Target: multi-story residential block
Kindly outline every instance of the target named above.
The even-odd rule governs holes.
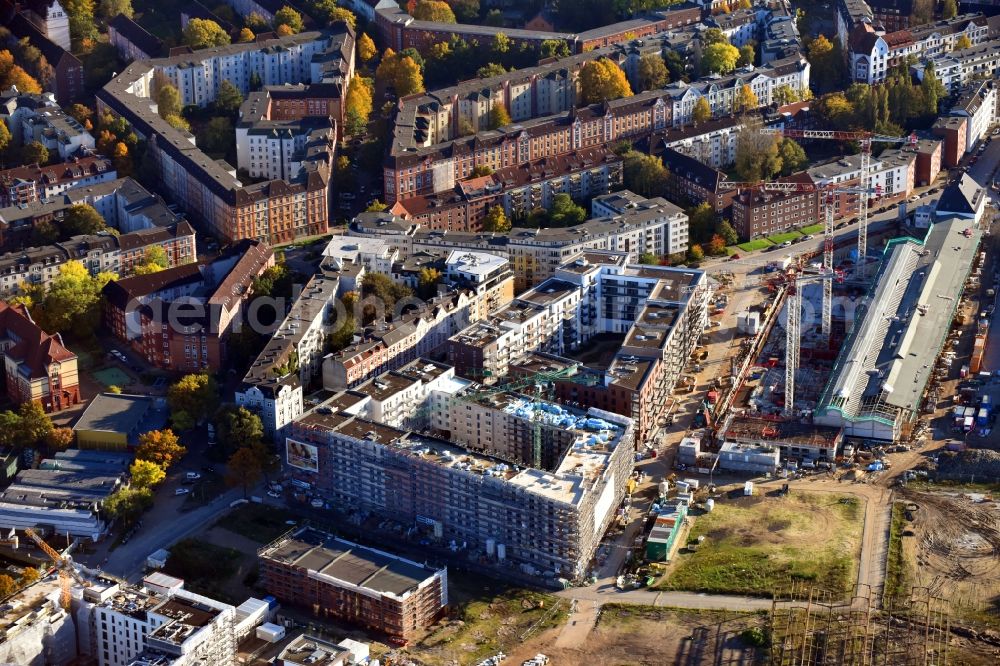
[[[259,553],[262,586],[279,600],[370,629],[398,641],[407,641],[417,636],[440,617],[448,603],[447,568],[436,569],[384,551],[359,545],[306,526],[266,546]],[[295,452],[316,453],[316,445],[288,441],[288,465],[306,465],[310,462]]]
[[[326,337],[342,324],[343,309],[338,311],[337,295],[342,293],[340,275],[334,268],[321,266],[320,270],[310,279],[267,344],[250,367],[235,397],[235,403],[257,413],[260,417],[266,434],[278,439],[292,420],[303,412],[303,390],[319,374],[326,349]]]
[[[943,142],[937,139],[920,139],[916,147],[917,159],[916,164],[915,183],[919,186],[926,186],[932,184],[936,179],[941,170],[942,166]]]
[[[744,9],[737,9],[731,12],[708,16],[701,24],[707,27],[720,29],[733,46],[740,47],[746,44],[751,40],[756,40],[758,36],[758,22],[757,11],[754,7]]]
[[[317,156],[326,163],[323,168],[328,171],[333,158],[337,131],[330,118],[287,121],[253,120],[241,119],[236,128],[237,164],[240,169],[245,169],[252,178],[265,178],[271,180],[292,180],[298,178],[305,162]]]
[[[864,21],[852,29],[848,42],[848,62],[850,74],[853,80],[871,84],[883,81],[891,68],[900,64],[905,64],[910,57],[933,61],[938,59],[947,60],[961,37],[967,38],[973,46],[989,39],[991,31],[1000,23],[1000,19],[989,19],[979,14],[967,14],[915,28],[886,32]]]
[[[203,222],[213,234],[230,241],[248,238],[275,243],[327,231],[331,152],[321,152],[305,163],[294,181],[277,180],[245,186],[237,177],[235,167],[211,159],[198,149],[189,133],[176,130],[156,114],[154,98],[155,81],[166,80],[178,88],[184,104],[206,105],[214,100],[222,80],[229,80],[247,95],[252,77],[267,85],[338,82],[345,91],[353,74],[354,32],[340,23],[332,33],[309,31],[286,37],[249,44],[238,44],[202,50],[193,54],[133,63],[98,93],[98,108],[125,118],[140,137],[145,139],[158,167],[163,188],[198,222]]]
[[[58,196],[70,189],[106,182],[117,179],[117,172],[110,160],[100,156],[88,156],[74,159],[70,162],[42,167],[38,165],[26,165],[0,171],[0,208],[12,206],[22,206]]]
[[[49,335],[35,323],[24,305],[11,305],[0,301],[0,354],[3,358],[5,370],[5,385],[8,398],[17,405],[26,402],[37,402],[49,413],[69,408],[81,402],[76,355],[65,347],[59,334]]]
[[[71,189],[48,200],[0,209],[0,245],[10,247],[27,243],[34,227],[44,222],[51,222],[57,225],[71,206],[82,203],[89,204],[97,210],[109,226],[124,234],[146,229],[175,227],[183,220],[169,209],[160,197],[151,194],[137,182],[130,178],[122,178]]]
[[[750,189],[738,193],[732,204],[731,213],[732,224],[742,241],[782,232],[814,224],[821,219],[820,196],[818,191],[788,192],[763,191],[755,189]]]
[[[702,123],[671,128],[653,133],[649,140],[650,154],[659,155],[668,148],[693,158],[711,167],[718,169],[726,169],[735,163],[737,141],[740,133],[746,125],[746,119],[726,116]],[[771,118],[761,118],[766,121]]]
[[[1000,40],[992,39],[966,48],[935,56],[912,66],[911,71],[922,81],[927,65],[933,66],[936,78],[942,83],[949,92],[955,92],[977,79],[988,79],[994,77],[1000,67]]]
[[[74,118],[67,114],[58,107],[44,106],[24,115],[21,121],[19,137],[21,145],[36,141],[44,145],[51,155],[58,155],[63,162],[92,153],[95,146],[94,137]]]
[[[22,15],[49,40],[67,51],[71,49],[69,18],[62,3],[57,0],[31,0],[20,5]]]
[[[118,14],[108,22],[109,43],[116,48],[119,54],[125,61],[146,60],[159,57],[163,54],[164,46],[162,41],[130,18],[122,14]]]
[[[968,138],[968,130],[969,118],[962,116],[944,116],[938,118],[932,127],[932,131],[934,135],[941,138],[942,144],[942,153],[941,162],[944,167],[951,168],[958,166],[964,156]]]
[[[669,200],[695,204],[706,202],[720,215],[726,215],[736,194],[734,190],[723,188],[722,183],[728,180],[727,176],[721,171],[685,154],[671,148],[665,148],[662,153],[663,161],[668,170],[667,188]]]
[[[181,372],[217,371],[222,368],[226,355],[226,341],[231,331],[242,324],[244,302],[252,295],[251,282],[275,262],[273,252],[268,246],[251,241],[245,241],[207,265],[187,264],[153,273],[109,282],[104,289],[106,322],[109,329],[121,341],[130,345],[155,367]]]
[[[877,189],[883,201],[892,201],[906,198],[912,193],[916,171],[916,150],[910,147],[887,149],[877,157],[872,157],[869,164],[868,187]],[[861,182],[861,155],[848,155],[836,160],[812,166],[805,172],[817,186],[833,185],[854,186]],[[857,201],[855,194],[840,194],[842,205],[851,206],[848,202]],[[854,213],[858,207],[853,204]]]
[[[157,228],[116,236],[106,233],[75,237],[49,246],[29,248],[0,255],[0,296],[7,297],[20,293],[24,285],[45,286],[59,275],[61,267],[68,261],[79,261],[94,275],[100,272],[111,272],[123,277],[131,274],[136,265],[144,263],[147,250],[152,247],[164,248],[170,267],[194,261],[196,256],[195,235],[193,230],[185,221],[171,228]]]
[[[998,95],[995,81],[991,79],[974,81],[961,90],[949,113],[952,116],[967,118],[964,149],[966,153],[972,152],[978,145],[983,138],[987,136],[997,119],[997,105]]]
[[[288,470],[295,481],[321,498],[411,524],[424,525],[427,539],[476,551],[495,563],[517,565],[523,574],[540,578],[581,580],[622,498],[633,467],[635,447],[633,425],[629,418],[592,408],[584,412],[514,394],[496,393],[484,396],[470,382],[452,382],[442,393],[431,418],[436,425],[454,429],[455,436],[471,441],[473,406],[480,421],[493,425],[493,438],[486,454],[459,443],[394,428],[349,413],[366,395],[343,392],[295,421],[286,442]]]

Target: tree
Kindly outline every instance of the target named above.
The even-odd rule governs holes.
[[[789,85],[783,84],[776,89],[772,97],[777,105],[785,105],[799,101],[799,96],[797,91]]]
[[[387,204],[386,204],[381,201],[376,199],[374,200],[366,207],[365,212],[385,212],[388,208]]]
[[[62,5],[66,12],[69,22],[70,33],[74,43],[78,44],[87,39],[94,39],[97,35],[97,30],[94,19],[95,11],[94,0],[63,0]]]
[[[169,125],[178,130],[186,132],[190,132],[191,128],[187,120],[179,115],[171,114],[164,117],[164,119]]]
[[[507,70],[500,64],[491,62],[479,68],[476,73],[476,76],[481,79],[504,75]]]
[[[704,251],[700,244],[695,244],[690,247],[688,253],[688,259],[693,262],[699,262],[703,260],[705,255]]]
[[[228,452],[242,446],[251,446],[263,442],[264,432],[260,417],[244,407],[237,407],[229,406],[220,410],[215,419],[218,430],[218,440]]]
[[[539,54],[541,59],[554,58],[562,58],[570,56],[570,50],[565,40],[557,39],[551,39],[542,41],[539,47]]]
[[[772,179],[781,170],[782,164],[778,144],[780,138],[774,135],[762,134],[758,131],[760,123],[758,121],[744,124],[737,138],[735,162],[735,170],[739,180],[753,182]]]
[[[274,15],[273,25],[276,31],[282,25],[288,26],[292,34],[298,34],[303,28],[303,20],[301,15],[294,9],[288,6],[282,6]]]
[[[809,160],[804,150],[795,140],[789,138],[785,138],[780,141],[779,148],[779,154],[782,164],[782,174],[787,175],[798,172],[805,168],[808,164]]]
[[[512,123],[512,119],[503,104],[498,101],[494,105],[491,111],[489,125],[490,129],[495,129],[509,125]]]
[[[3,600],[17,592],[18,586],[15,580],[10,576],[6,574],[0,574],[0,600]]]
[[[21,93],[40,94],[42,91],[42,87],[37,80],[30,75],[21,66],[15,65],[6,72],[4,78],[4,88],[8,88],[15,85]]]
[[[750,86],[746,84],[743,84],[733,103],[733,111],[737,113],[750,111],[757,109],[760,105],[758,98]]]
[[[958,13],[958,5],[957,0],[943,0],[941,11],[941,18],[947,20],[954,18]]]
[[[186,448],[180,444],[178,437],[170,428],[161,430],[153,430],[140,435],[138,440],[139,444],[136,450],[136,459],[148,461],[155,464],[165,470],[181,459],[187,452]]]
[[[971,39],[967,35],[963,34],[956,40],[955,45],[953,50],[957,51],[960,50],[970,48],[972,45]]]
[[[565,193],[560,193],[553,196],[552,204],[549,210],[550,221],[553,226],[561,226],[559,227],[572,226],[581,223],[587,219],[587,211],[573,201],[569,194]]]
[[[22,571],[21,578],[21,584],[26,587],[38,581],[40,577],[40,572],[35,567],[27,567]]]
[[[692,112],[692,119],[695,125],[708,121],[712,118],[712,110],[706,97],[699,97],[695,103]]]
[[[837,92],[822,96],[818,103],[818,110],[821,117],[825,118],[829,124],[838,129],[847,129],[854,115],[854,108],[843,92]]]
[[[700,241],[709,239],[715,228],[717,219],[715,210],[707,201],[702,203],[686,211],[689,222],[689,234],[692,239]]]
[[[215,380],[208,373],[187,374],[169,388],[167,398],[171,413],[185,412],[197,421],[207,417],[216,411],[219,393]]]
[[[650,155],[646,155],[636,151],[630,151],[624,155],[623,170],[624,185],[630,190],[648,198],[666,195],[668,173],[661,159]]]
[[[8,410],[0,412],[0,446],[5,446],[20,445],[19,438],[19,432],[20,418],[18,414]]]
[[[238,37],[238,43],[248,43],[253,42],[256,38],[256,34],[250,29],[245,27],[240,30]]]
[[[437,294],[438,285],[442,280],[442,275],[440,271],[431,267],[425,267],[420,269],[418,276],[417,294],[422,298],[427,299],[431,298]]]
[[[176,87],[168,83],[163,83],[157,91],[156,96],[157,111],[160,117],[165,119],[171,116],[180,116],[182,109],[182,101],[180,93]]]
[[[491,43],[491,51],[496,55],[501,56],[509,52],[513,41],[503,32],[497,32],[494,36]]]
[[[227,461],[226,484],[232,487],[242,487],[244,496],[246,498],[248,488],[259,481],[263,472],[260,460],[251,447],[244,446],[237,449]]]
[[[61,451],[66,449],[73,443],[75,436],[72,428],[64,427],[54,427],[50,433],[45,438],[45,445],[49,451]]]
[[[600,103],[625,97],[631,97],[633,93],[626,78],[625,74],[617,64],[607,58],[600,59],[587,62],[580,71],[580,80],[582,101],[586,104]]]
[[[646,265],[657,265],[659,261],[656,255],[651,252],[647,251],[640,254],[638,261],[638,263]]]
[[[508,233],[512,227],[510,220],[508,219],[502,206],[496,205],[488,210],[483,222],[483,230],[488,232],[501,233]]]
[[[115,385],[109,385],[106,392],[117,395],[122,394],[122,390],[119,386]]]
[[[933,62],[928,62],[925,68],[921,86],[925,107],[925,114],[933,116],[937,115],[940,100],[947,95],[947,91],[936,75]]]
[[[218,92],[214,103],[217,110],[222,113],[235,116],[243,102],[243,97],[239,88],[228,80],[223,80],[219,86]]]
[[[738,67],[742,67],[754,64],[756,57],[756,51],[753,45],[749,44],[745,44],[739,48],[739,58],[737,64]]]
[[[153,492],[148,488],[122,487],[105,499],[101,506],[103,512],[112,519],[120,519],[128,525],[132,523],[144,511],[153,505]]]
[[[195,49],[200,49],[231,44],[230,37],[217,22],[207,19],[191,18],[184,28],[182,35],[183,43]]]
[[[266,19],[260,14],[256,12],[250,12],[244,19],[244,25],[255,33],[260,33],[265,32],[270,29],[270,25]]]
[[[726,74],[734,70],[740,57],[740,53],[738,49],[727,42],[723,43],[713,43],[703,48],[701,64],[704,71],[722,74]]]
[[[357,43],[357,58],[363,63],[369,62],[377,53],[375,45],[373,41],[366,33],[362,33],[358,38]]]
[[[233,141],[234,134],[232,120],[228,117],[213,117],[200,129],[198,144],[203,146],[203,150],[208,154],[223,155],[228,151]]]
[[[33,225],[31,236],[31,243],[37,246],[49,245],[56,242],[60,239],[60,230],[51,222],[47,220],[41,220]]]
[[[448,4],[451,6],[458,20],[463,23],[475,23],[480,13],[480,0],[449,0]]]
[[[100,13],[105,19],[109,20],[120,14],[124,15],[130,19],[134,17],[134,11],[132,5],[131,0],[101,0],[100,5]]]
[[[707,249],[708,254],[716,257],[725,253],[726,243],[724,238],[718,234],[714,234],[710,240]]]
[[[844,62],[838,42],[829,40],[826,36],[821,34],[807,44],[807,58],[812,67],[813,74],[824,90],[831,90],[839,87],[844,75]]]
[[[405,56],[399,60],[397,73],[395,79],[395,87],[397,94],[401,97],[423,92],[424,88],[423,78],[419,67],[412,58]]]
[[[169,267],[169,258],[165,250],[160,245],[154,245],[149,247],[145,251],[143,261],[141,264],[136,265],[132,272],[136,275],[145,275],[155,273]]]
[[[490,175],[494,173],[493,169],[489,166],[484,164],[479,164],[474,167],[471,173],[471,177],[478,177]]]
[[[717,44],[729,44],[729,40],[723,31],[719,28],[709,28],[702,33],[701,42],[703,46],[707,46]]]
[[[356,29],[357,17],[350,10],[336,6],[333,0],[322,0],[313,5],[314,15],[319,14],[315,17],[325,22],[327,26],[340,22],[347,24],[352,29]]]
[[[73,205],[66,209],[62,225],[63,232],[67,236],[95,234],[107,228],[105,221],[98,211],[89,204],[84,203]]]
[[[740,240],[736,231],[729,221],[721,219],[716,227],[716,233],[723,238],[725,245],[729,246],[734,245]]]
[[[415,19],[419,20],[443,23],[456,23],[456,17],[450,6],[446,2],[435,0],[418,0],[412,14]]]
[[[100,321],[101,290],[108,282],[118,277],[115,273],[103,272],[93,276],[80,261],[72,260],[60,266],[58,274],[49,284],[32,308],[31,313],[35,320],[47,331],[69,334],[78,338],[91,335]]]
[[[670,74],[663,59],[659,54],[654,53],[650,53],[642,56],[639,62],[638,71],[639,85],[642,90],[651,90],[660,88],[666,85],[670,80]]]
[[[37,141],[32,141],[21,147],[21,159],[24,164],[33,164],[44,165],[48,163],[50,158],[49,151],[44,145]]]
[[[26,447],[33,447],[44,441],[52,432],[54,427],[50,418],[40,403],[33,401],[28,401],[20,405],[18,412],[17,436],[20,444]]]
[[[6,150],[11,143],[12,137],[5,121],[0,120],[0,153]]]
[[[138,488],[151,488],[162,482],[166,476],[165,470],[155,463],[148,460],[140,459],[135,459],[130,466],[129,470],[132,486]]]
[[[350,135],[358,134],[364,131],[373,110],[372,88],[373,84],[371,80],[356,75],[349,84],[346,102],[347,130]]]

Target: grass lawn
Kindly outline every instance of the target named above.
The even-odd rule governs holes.
[[[885,597],[896,597],[908,595],[910,584],[905,557],[903,552],[902,533],[906,526],[904,503],[897,502],[893,504],[891,517],[885,585]]]
[[[801,237],[803,234],[798,231],[791,231],[772,235],[766,238],[774,244],[779,244],[788,241],[793,241]]]
[[[743,243],[735,246],[744,251],[748,252],[765,249],[775,244],[765,238],[760,238]]]
[[[569,602],[544,593],[518,588],[508,588],[494,580],[449,571],[449,599],[457,610],[453,620],[443,621],[425,637],[406,650],[407,654],[419,659],[420,663],[432,666],[456,663],[473,664],[500,651],[508,652],[522,641],[526,632],[536,633],[563,623],[567,616]]]
[[[266,506],[260,504],[250,503],[237,507],[214,525],[233,532],[264,545],[270,542],[291,528],[286,521],[296,519],[292,513],[276,507]]]
[[[181,578],[185,581],[185,587],[197,593],[224,600],[229,597],[220,591],[226,581],[237,572],[242,554],[237,550],[216,545],[194,538],[190,538],[181,541],[170,547],[170,555],[164,568],[164,573]]]
[[[816,224],[807,226],[800,229],[801,233],[807,235],[820,233],[824,231],[824,226],[821,222],[820,224]]]
[[[681,549],[674,569],[657,587],[661,589],[759,595],[766,595],[795,583],[808,583],[837,595],[848,595],[854,584],[862,534],[862,509],[856,499],[845,496],[799,492],[786,497],[750,497],[717,503],[713,512],[695,517],[689,543],[694,543],[698,537],[706,537],[696,550]]]
[[[132,381],[129,375],[116,366],[110,366],[105,368],[92,372],[93,377],[106,386],[115,386],[124,387]]]

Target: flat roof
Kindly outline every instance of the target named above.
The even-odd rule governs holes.
[[[731,419],[730,424],[725,433],[726,440],[747,443],[765,442],[779,444],[785,443],[796,446],[808,446],[822,448],[829,448],[838,444],[842,436],[843,429],[839,427],[806,423],[790,420],[776,420],[750,416],[736,415]]]
[[[154,408],[154,399],[147,396],[106,393],[102,393],[94,397],[73,427],[73,431],[93,431],[112,432],[129,434],[134,432],[147,418],[148,413]],[[151,428],[158,427],[151,424]]]

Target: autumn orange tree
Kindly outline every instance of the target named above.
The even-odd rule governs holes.
[[[423,77],[418,65],[411,57],[396,53],[391,48],[387,48],[377,69],[375,75],[376,90],[382,92],[391,86],[399,98],[424,91]]]
[[[9,50],[2,50],[0,53],[0,88],[7,89],[15,85],[20,92],[27,93],[38,94],[42,92],[41,85],[20,66],[15,64],[13,56]]]
[[[185,455],[187,451],[185,447],[181,445],[177,436],[171,429],[153,430],[143,434],[139,438],[139,445],[136,451],[136,459],[147,460],[156,464],[162,468],[167,469]]]
[[[588,62],[581,70],[580,75],[582,98],[585,104],[599,103],[615,99],[632,96],[633,92],[621,68],[611,60],[606,58],[600,59]]]

